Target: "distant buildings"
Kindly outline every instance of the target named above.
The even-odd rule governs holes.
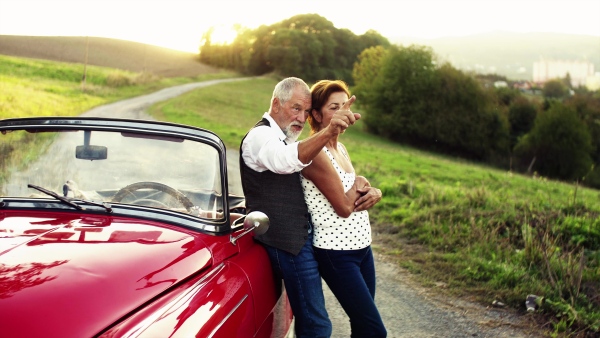
[[[595,76],[590,76],[587,78],[586,85],[587,89],[592,91],[599,90],[600,90],[600,72],[597,72],[593,75]]]
[[[589,77],[595,77],[594,66],[591,62],[585,61],[561,60],[546,60],[542,59],[533,63],[533,82],[540,84],[542,84],[549,80],[561,78],[559,79],[564,79],[568,73],[571,80],[571,84],[573,87],[586,86]]]

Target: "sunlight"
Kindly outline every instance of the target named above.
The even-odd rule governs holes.
[[[597,14],[600,4],[599,0],[544,0],[542,5],[533,0],[519,2],[519,6],[506,6],[504,1],[494,0],[479,2],[468,0],[430,0],[426,1],[412,0],[403,1],[403,12],[390,11],[389,0],[374,0],[364,7],[364,0],[350,0],[343,5],[354,9],[341,12],[339,3],[335,1],[304,0],[299,8],[291,1],[278,6],[277,11],[256,11],[260,7],[268,8],[273,5],[267,0],[244,1],[240,0],[216,1],[207,8],[202,1],[177,0],[177,5],[163,0],[124,0],[119,2],[94,0],[79,1],[71,0],[0,0],[0,35],[63,36],[94,36],[136,41],[189,52],[197,52],[203,32],[213,25],[212,44],[231,44],[237,35],[234,24],[253,29],[263,25],[270,25],[300,14],[318,14],[331,21],[336,27],[349,29],[359,36],[371,28],[391,40],[400,37],[431,39],[447,36],[464,36],[494,31],[541,32],[557,32],[600,36]],[[473,10],[477,13],[487,13],[493,11],[494,15],[473,15]],[[530,15],[538,12],[544,15]]]
[[[214,29],[211,34],[211,43],[219,45],[226,45],[230,44],[234,41],[238,34],[236,30],[231,26],[227,27],[227,26],[220,25],[211,27]]]

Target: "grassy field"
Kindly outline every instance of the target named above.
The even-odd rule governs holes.
[[[445,286],[444,290],[489,304],[495,299],[524,312],[524,300],[528,294],[535,294],[544,300],[536,314],[558,336],[594,336],[600,327],[600,192],[570,184],[551,181],[541,177],[528,177],[452,158],[431,154],[388,142],[365,132],[360,121],[340,138],[350,151],[357,173],[369,178],[372,184],[382,190],[384,198],[371,212],[375,249],[393,258],[422,278],[424,284]],[[154,78],[142,74],[88,66],[88,80],[85,90],[81,85],[81,66],[0,56],[0,118],[39,115],[76,115],[97,105],[199,78]],[[151,107],[150,113],[158,119],[194,125],[212,130],[221,136],[229,149],[237,149],[243,136],[268,108],[275,79],[264,78],[207,87]],[[229,76],[233,74],[218,74],[209,76]]]
[[[197,81],[219,78],[231,77],[236,74],[226,72],[219,72],[209,73],[193,77],[159,77],[151,73],[137,73],[129,71],[90,65],[86,67],[82,64],[66,63],[34,59],[29,59],[0,55],[0,118],[7,118],[17,116],[51,116],[56,115],[69,116],[76,115],[97,106],[125,98],[152,92],[170,86]],[[86,78],[85,84],[82,80],[85,72]]]

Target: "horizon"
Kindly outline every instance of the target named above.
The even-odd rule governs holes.
[[[218,3],[180,0],[155,0],[141,1],[131,0],[111,1],[88,0],[84,2],[72,0],[0,0],[0,35],[43,36],[89,36],[138,42],[183,51],[197,53],[203,34],[211,27],[215,27],[221,42],[229,42],[234,38],[233,26],[237,24],[250,29],[255,29],[262,25],[271,25],[300,14],[317,14],[330,21],[337,29],[348,29],[357,35],[361,35],[371,28],[391,41],[398,39],[431,40],[449,37],[461,37],[497,32],[520,33],[554,33],[596,36],[600,38],[600,23],[596,13],[600,13],[600,1],[596,0],[503,0],[489,0],[484,2],[472,0],[399,0],[395,1],[371,0],[365,8],[365,1],[352,0],[342,1],[327,1],[307,0],[300,5],[290,0],[258,0],[251,2],[236,0],[225,0]]]

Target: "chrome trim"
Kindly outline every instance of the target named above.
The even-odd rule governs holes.
[[[197,292],[197,289],[201,288],[203,283],[207,280],[213,277],[225,267],[223,262],[210,271],[197,282],[186,292],[181,295],[161,308],[162,311],[157,311],[140,323],[130,330],[123,334],[123,337],[136,337],[142,334],[149,327],[178,303],[190,295],[190,293],[194,293]]]
[[[216,326],[208,337],[209,338],[213,337],[217,332],[223,325],[233,314],[241,305],[248,297],[248,294],[246,294],[240,301],[232,310],[230,313],[226,315],[220,323]]]

